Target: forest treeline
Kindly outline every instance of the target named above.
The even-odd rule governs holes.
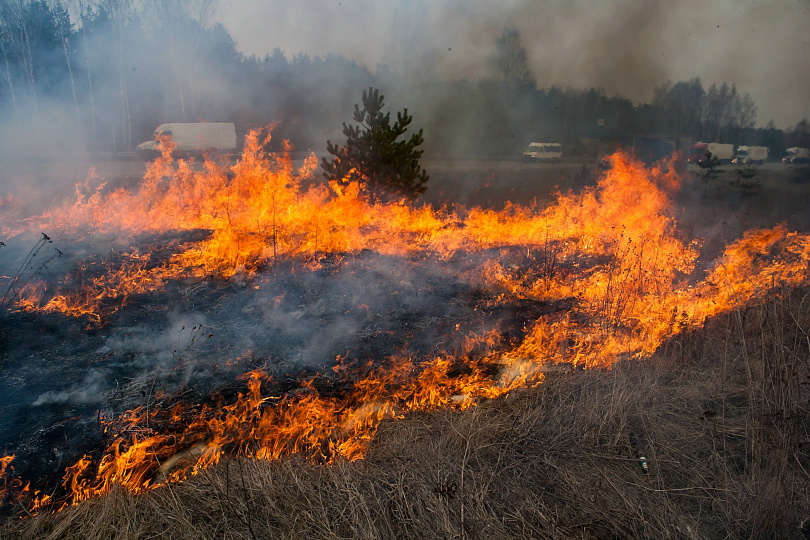
[[[312,57],[302,54],[290,56],[278,48],[263,58],[242,55],[224,27],[214,21],[218,0],[4,0],[0,5],[0,151],[130,151],[140,142],[151,138],[154,128],[163,122],[233,121],[241,135],[249,129],[274,124],[274,140],[289,139],[296,149],[324,152],[326,139],[339,137],[342,122],[348,120],[363,88],[381,88],[393,110],[406,106],[413,115],[416,129],[423,128],[426,152],[441,154],[519,154],[530,141],[554,141],[572,144],[581,138],[620,135],[687,137],[695,140],[768,145],[776,158],[789,146],[810,146],[810,125],[805,118],[785,132],[772,126],[755,128],[756,107],[749,95],[726,83],[705,88],[700,79],[662,83],[649,103],[638,104],[595,88],[570,90],[534,81],[518,31],[508,29],[493,43],[489,76],[478,79],[441,80],[427,61],[400,72],[379,64],[374,71],[338,55]]]

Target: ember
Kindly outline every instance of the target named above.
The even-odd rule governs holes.
[[[81,403],[72,430],[37,419],[38,432],[2,441],[13,454],[0,460],[0,496],[29,509],[57,508],[105,493],[116,483],[138,493],[194,474],[229,454],[272,460],[296,453],[318,462],[362,459],[379,423],[415,411],[444,407],[463,408],[542,382],[551,365],[607,368],[620,359],[647,357],[671,336],[704,323],[706,318],[750,303],[771,288],[807,284],[810,237],[779,227],[749,233],[730,246],[705,276],[696,271],[699,243],[681,239],[669,198],[681,181],[668,163],[650,169],[619,153],[596,186],[560,195],[549,207],[509,205],[502,211],[367,202],[357,185],[303,187],[317,166],[314,155],[295,171],[288,153],[272,159],[261,152],[264,142],[256,132],[248,136],[241,160],[231,167],[207,159],[201,169],[184,160],[172,161],[170,145],[149,168],[140,189],[107,191],[94,177],[79,187],[73,203],[5,227],[9,245],[31,230],[51,231],[65,256],[49,266],[27,262],[4,284],[12,299],[2,315],[10,352],[25,350],[24,330],[54,328],[70,336],[71,351],[51,354],[78,369],[63,392],[40,392],[36,407]],[[42,469],[24,462],[51,446],[56,454]],[[14,433],[20,433],[35,414],[28,411],[15,420]],[[44,337],[39,349],[54,351],[64,340]]]

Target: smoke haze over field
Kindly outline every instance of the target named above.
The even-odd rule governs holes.
[[[769,147],[772,159],[782,159],[787,147],[810,147],[807,98],[810,93],[810,66],[806,57],[810,11],[808,0],[784,0],[778,3],[681,0],[608,1],[558,0],[431,0],[347,1],[157,0],[124,3],[93,0],[82,5],[66,0],[23,0],[0,8],[0,154],[19,160],[37,160],[39,154],[133,153],[139,143],[153,138],[155,127],[167,122],[234,122],[239,141],[252,129],[274,125],[272,150],[287,140],[296,150],[324,152],[326,141],[340,141],[342,122],[349,120],[363,88],[379,88],[390,111],[408,108],[424,135],[426,153],[449,155],[519,155],[532,140],[564,142],[582,157],[597,158],[597,148],[581,141],[590,137],[666,136],[677,150],[685,150],[686,139]]]
[[[755,1],[647,0],[643,1],[615,0],[599,3],[583,0],[403,0],[384,2],[365,0],[297,0],[230,0],[219,16],[242,52],[262,57],[278,46],[289,56],[301,53],[312,55],[341,54],[374,70],[378,62],[419,75],[439,74],[444,78],[485,76],[495,40],[505,27],[517,27],[528,53],[529,65],[540,87],[558,86],[580,88],[599,87],[610,95],[619,94],[638,103],[651,101],[654,88],[669,80],[676,81],[700,77],[706,87],[726,81],[751,95],[758,107],[757,124],[762,125],[773,119],[778,127],[786,129],[810,114],[810,58],[807,54],[810,23],[810,3],[805,0]]]

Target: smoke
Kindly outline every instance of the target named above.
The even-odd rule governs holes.
[[[0,373],[0,389],[8,389],[0,406],[5,413],[0,447],[11,453],[25,451],[33,457],[52,446],[79,454],[101,437],[94,419],[164,400],[197,403],[208,401],[214,393],[243,391],[237,377],[253,369],[266,370],[286,391],[299,386],[302,372],[330,374],[337,358],[377,366],[392,355],[408,357],[417,363],[446,352],[457,356],[469,334],[481,335],[498,328],[503,316],[476,307],[470,273],[480,266],[479,255],[469,254],[450,261],[363,253],[328,256],[317,271],[297,266],[302,262],[282,263],[279,268],[244,283],[195,280],[173,284],[165,290],[121,301],[119,310],[94,327],[85,319],[67,318],[59,314],[11,314],[3,320],[4,369]],[[44,270],[40,276],[45,282],[66,272],[63,266]],[[63,440],[58,438],[73,425],[82,425],[80,435]]]
[[[147,37],[132,35],[123,69],[108,52],[115,37],[106,30],[88,35],[90,76],[77,71],[78,104],[67,86],[57,93],[44,77],[18,97],[18,112],[4,111],[0,124],[1,197],[10,192],[23,197],[22,207],[2,205],[0,215],[31,216],[71,191],[73,183],[86,177],[99,149],[119,153],[150,137],[155,125],[170,121],[234,121],[241,131],[279,121],[274,141],[293,136],[301,150],[323,151],[326,139],[341,140],[340,123],[349,119],[362,89],[379,84],[392,112],[407,107],[414,116],[414,126],[444,137],[426,141],[436,153],[463,153],[482,146],[515,151],[527,135],[549,138],[552,127],[545,116],[526,123],[531,107],[496,93],[500,124],[476,121],[488,112],[478,102],[457,97],[489,75],[495,38],[506,28],[518,28],[533,75],[540,87],[598,87],[642,103],[663,81],[701,77],[706,85],[727,80],[753,95],[763,117],[787,126],[803,116],[810,89],[805,51],[808,10],[805,4],[774,5],[651,0],[643,2],[421,0],[390,3],[350,0],[337,3],[233,0],[222,20],[241,51],[263,58],[277,46],[285,53],[244,64],[223,28],[211,27],[210,49],[192,54],[173,40],[183,29],[146,24]],[[301,371],[327,371],[338,357],[377,363],[393,352],[417,360],[460,348],[465,335],[491,332],[502,322],[498,313],[483,313],[469,298],[472,285],[464,277],[476,264],[474,257],[445,263],[361,253],[324,259],[320,271],[282,266],[248,284],[207,281],[171,284],[166,291],[120,302],[119,311],[104,324],[87,329],[87,321],[54,314],[13,314],[0,335],[4,365],[0,378],[3,394],[0,447],[12,452],[23,443],[45,447],[35,430],[80,416],[89,427],[99,410],[118,412],[153,401],[158,393],[198,401],[233,385],[238,375],[259,368],[292,385]],[[79,263],[98,264],[103,254],[120,252],[121,239],[56,243],[66,254],[41,271],[42,280],[54,282]],[[32,222],[32,234],[1,238],[0,271],[11,279],[40,233]],[[476,164],[474,173],[458,173],[457,200],[477,200],[463,186],[484,182]],[[107,168],[110,177],[139,176],[144,164],[126,162],[126,168]],[[528,124],[533,131],[517,132],[515,126]],[[86,59],[76,49],[77,67]],[[39,272],[39,259],[26,272]],[[60,231],[45,231],[58,241]]]
[[[663,0],[591,2],[584,0],[513,0],[505,2],[482,0],[429,0],[383,3],[349,0],[330,5],[308,2],[234,0],[222,19],[243,52],[261,55],[278,46],[292,55],[301,52],[312,54],[338,53],[372,68],[382,61],[392,66],[411,66],[411,72],[428,70],[446,79],[486,76],[494,41],[505,27],[517,28],[528,53],[529,65],[541,87],[603,88],[609,95],[620,94],[638,103],[650,101],[654,88],[668,79],[675,81],[700,77],[706,86],[725,81],[752,95],[759,108],[763,124],[773,117],[779,127],[788,127],[807,115],[807,97],[810,93],[810,65],[805,54],[810,7],[805,1],[753,2],[682,0],[673,3]]]
[[[165,314],[161,326],[142,324],[117,328],[107,339],[104,345],[97,350],[98,355],[102,356],[112,352],[129,358],[140,367],[148,369],[159,367],[163,369],[172,369],[179,359],[184,358],[189,359],[198,353],[204,339],[203,331],[209,325],[205,314],[190,312],[181,313],[175,309]]]
[[[45,405],[62,405],[69,404],[73,405],[100,404],[105,401],[105,391],[108,385],[106,378],[106,374],[98,371],[90,371],[79,384],[72,385],[69,389],[62,391],[55,391],[51,390],[39,395],[30,406],[35,407],[39,407]]]
[[[23,119],[9,120],[0,124],[0,154],[7,156],[15,156],[16,159],[27,158],[32,161],[40,157],[45,152],[62,154],[59,156],[76,159],[86,155],[87,149],[84,143],[83,134],[78,125],[75,113],[60,100],[40,99],[37,105],[37,112]]]
[[[532,76],[540,88],[601,89],[607,96],[622,95],[637,104],[651,101],[654,89],[666,82],[701,78],[705,87],[726,82],[753,96],[761,125],[773,118],[780,127],[789,127],[805,116],[810,86],[810,66],[805,54],[810,9],[806,3],[720,2],[645,0],[641,3],[622,0],[595,3],[582,0],[513,0],[498,3],[484,0],[402,0],[385,3],[355,0],[337,2],[232,0],[218,15],[224,27],[206,18],[200,25],[175,13],[170,2],[156,2],[134,14],[120,35],[113,21],[80,19],[74,9],[67,48],[57,39],[40,39],[31,51],[32,73],[28,75],[21,54],[10,55],[10,69],[0,70],[0,156],[10,165],[41,166],[44,161],[69,160],[79,172],[58,178],[46,172],[32,178],[42,193],[57,185],[61,195],[99,159],[97,152],[122,154],[148,138],[161,122],[234,121],[240,137],[249,129],[276,123],[273,146],[289,137],[299,150],[324,154],[326,140],[341,141],[341,123],[349,120],[363,88],[380,86],[392,111],[407,107],[414,115],[414,128],[425,127],[426,149],[437,154],[474,153],[497,144],[492,153],[516,153],[531,140],[561,138],[550,123],[551,111],[537,110],[506,95],[494,103],[464,91],[495,74],[491,64],[497,38],[506,27],[518,30]],[[0,172],[0,187],[25,188],[31,180],[6,169]],[[9,51],[18,51],[17,43],[9,43]],[[490,113],[491,119],[475,120]]]

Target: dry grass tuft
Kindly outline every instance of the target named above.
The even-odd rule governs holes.
[[[672,340],[648,362],[625,362],[608,371],[578,372],[549,379],[545,385],[463,412],[437,411],[383,424],[366,460],[323,467],[294,458],[272,463],[230,459],[186,482],[138,498],[120,490],[57,514],[4,522],[0,528],[2,538],[132,539],[137,538],[324,538],[550,538],[802,538],[801,522],[809,516],[810,418],[810,290],[786,291],[763,303],[708,322],[703,327]]]

